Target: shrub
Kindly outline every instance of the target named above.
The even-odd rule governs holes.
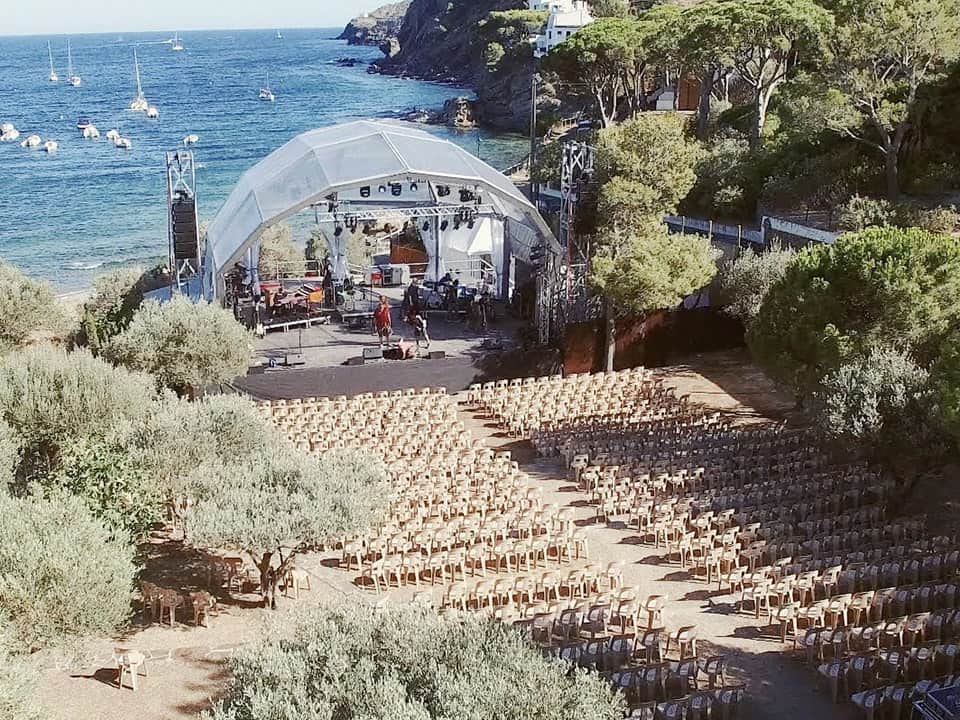
[[[246,372],[251,356],[250,335],[234,318],[229,311],[205,302],[195,303],[183,296],[177,296],[167,303],[147,302],[136,314],[127,328],[104,348],[104,356],[114,362],[135,370],[148,372],[155,376],[160,386],[170,388],[183,395],[199,390],[207,385],[229,381]]]
[[[380,519],[387,503],[387,487],[383,470],[378,464],[348,451],[330,452],[318,458],[284,445],[270,448],[263,452],[240,457],[226,463],[210,462],[200,466],[190,477],[188,483],[194,502],[185,519],[186,540],[197,547],[229,547],[249,554],[260,569],[263,600],[273,608],[276,604],[276,584],[298,554],[336,538],[365,530]],[[280,560],[279,567],[272,568],[275,557]]]
[[[305,256],[304,251],[293,239],[290,227],[282,223],[266,229],[260,239],[258,262],[258,272],[262,278],[276,278],[279,270],[280,276],[290,275],[299,276],[303,274],[305,269]]]
[[[0,495],[9,484],[13,483],[20,460],[21,441],[19,437],[7,423],[0,416]]]
[[[947,234],[954,232],[960,224],[960,216],[954,206],[939,206],[932,208],[919,208],[907,205],[902,205],[897,208],[898,216],[898,225],[905,227],[919,227],[929,232]]]
[[[59,309],[60,306],[52,289],[48,284],[29,279],[13,266],[0,259],[0,353],[24,345],[33,333],[42,330],[58,332],[64,328],[64,319]]]
[[[758,362],[774,377],[794,387],[802,396],[816,387],[822,377],[853,359],[867,355],[872,347],[879,345],[901,348],[925,368],[937,355],[941,341],[960,319],[957,289],[960,285],[960,245],[952,238],[935,235],[920,230],[883,227],[842,236],[835,244],[808,248],[798,254],[782,278],[767,293],[758,314],[748,331],[747,340]]]
[[[778,244],[760,253],[746,247],[737,257],[723,264],[720,273],[720,285],[725,301],[724,305],[727,313],[741,320],[745,326],[750,324],[759,312],[764,298],[769,291],[784,275],[795,254],[791,248],[782,249]]]
[[[21,720],[43,720],[43,715],[37,698],[35,673],[33,669],[18,652],[7,620],[0,618],[0,717]]]
[[[820,427],[832,438],[856,442],[869,447],[879,454],[894,458],[925,451],[932,434],[929,374],[904,353],[891,348],[876,347],[867,354],[839,367],[824,378],[818,396]]]
[[[854,195],[840,208],[837,221],[838,226],[841,230],[856,232],[872,226],[887,226],[895,224],[897,217],[897,211],[894,205],[887,200]]]
[[[136,573],[132,547],[125,539],[113,536],[103,524],[92,516],[79,498],[62,495],[49,499],[0,497],[0,560],[0,611],[10,617],[16,641],[23,649],[31,650],[60,643],[72,638],[112,633],[125,622],[129,614],[132,582]]]
[[[103,343],[124,330],[143,301],[142,279],[145,275],[141,267],[125,267],[97,277],[94,281],[91,296],[84,305],[80,332],[77,338],[79,344],[88,346],[94,353],[98,352]]]
[[[944,339],[938,356],[931,369],[932,383],[936,393],[937,403],[944,426],[957,442],[960,442],[960,330],[955,330]]]
[[[532,718],[555,720],[620,720],[626,705],[607,680],[581,670],[573,671],[565,663],[543,657],[513,630],[493,621],[465,615],[445,618],[411,608],[377,612],[370,608],[346,608],[306,614],[288,638],[279,634],[255,647],[241,651],[231,662],[234,677],[225,698],[203,717],[209,720],[292,720],[307,717],[331,717],[412,720],[455,718],[462,720],[518,720]]]
[[[150,411],[150,402],[154,395],[153,381],[147,376],[114,367],[92,355],[86,349],[70,352],[47,346],[36,346],[7,355],[0,363],[0,416],[14,431],[22,443],[24,461],[32,467],[47,468],[55,467],[60,448],[71,439],[107,437],[114,428],[133,423]]]

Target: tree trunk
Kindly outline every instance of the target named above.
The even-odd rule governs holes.
[[[616,346],[616,339],[615,316],[612,303],[606,299],[605,304],[605,372],[610,373],[614,371],[614,361]]]
[[[709,125],[711,102],[715,76],[714,69],[711,67],[705,70],[701,79],[699,93],[697,117],[697,136],[699,140],[706,141]]]
[[[750,145],[751,149],[757,149],[760,145],[767,112],[769,97],[762,88],[758,88],[756,92],[755,103],[755,116],[750,138]]]
[[[892,148],[885,154],[887,197],[892,203],[898,201],[900,196],[898,157],[899,153]]]
[[[261,590],[261,594],[265,608],[273,609],[277,609],[277,594],[278,576],[272,567],[272,552],[264,552],[257,566],[260,573]]]

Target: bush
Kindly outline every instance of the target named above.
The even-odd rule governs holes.
[[[887,200],[854,195],[840,208],[837,221],[838,227],[845,231],[857,232],[872,226],[888,226],[896,224],[897,216],[897,208]]]
[[[143,301],[142,280],[145,272],[139,267],[125,267],[97,277],[93,283],[92,295],[84,305],[80,331],[77,338],[78,344],[88,346],[96,354],[104,343],[125,329]]]
[[[759,313],[764,298],[769,291],[784,275],[796,252],[789,248],[785,249],[775,244],[765,251],[758,253],[747,247],[733,259],[722,264],[720,275],[720,284],[726,312],[742,321],[747,327]]]
[[[952,238],[935,235],[920,230],[883,227],[841,236],[835,244],[811,247],[799,252],[782,279],[767,292],[759,313],[748,331],[747,340],[757,360],[772,376],[794,387],[801,396],[815,388],[823,376],[856,358],[866,356],[875,345],[900,348],[925,368],[937,355],[942,339],[960,320],[956,288],[960,286],[960,245]]]
[[[18,651],[7,620],[0,618],[0,717],[21,720],[43,720],[43,715],[37,698],[35,673]]]
[[[524,642],[516,632],[499,623],[470,616],[442,618],[411,608],[378,612],[370,608],[347,608],[306,614],[288,639],[280,635],[239,653],[231,662],[234,676],[225,698],[203,717],[207,720],[290,720],[308,717],[332,717],[403,720],[454,718],[461,720],[517,720],[535,718],[554,720],[621,720],[626,705],[608,681],[586,671],[573,671],[563,662],[546,658]]]
[[[0,353],[25,345],[32,334],[38,331],[60,332],[64,326],[64,319],[59,309],[60,305],[51,287],[47,284],[30,279],[13,266],[0,259]]]
[[[60,448],[72,439],[106,438],[115,428],[134,423],[150,411],[151,400],[155,394],[153,381],[147,376],[116,368],[93,356],[86,349],[70,352],[47,346],[36,346],[7,355],[0,363],[0,416],[16,434],[22,444],[23,460],[31,467],[46,469],[55,468]]]
[[[258,272],[261,278],[276,278],[279,270],[280,276],[303,276],[305,269],[305,252],[293,239],[290,227],[282,223],[266,229],[260,239],[258,262]]]
[[[929,387],[929,373],[914,362],[909,356],[895,349],[878,347],[831,372],[823,380],[818,396],[820,426],[828,436],[865,445],[879,454],[893,459],[919,452],[924,454],[932,437],[931,410],[932,406]]]
[[[935,390],[938,406],[944,426],[956,441],[960,444],[960,330],[955,330],[944,339],[939,355],[931,368],[932,384]]]
[[[944,234],[954,233],[960,223],[960,216],[954,206],[939,206],[932,208],[919,208],[901,204],[898,208],[898,225],[905,227],[918,227],[930,232]]]
[[[13,483],[20,460],[21,441],[19,437],[7,423],[0,416],[0,495],[6,489],[9,484]]]
[[[205,302],[195,303],[183,296],[177,296],[167,303],[146,302],[136,314],[127,328],[104,348],[104,356],[117,364],[153,374],[160,386],[170,388],[183,395],[200,390],[207,385],[229,381],[246,372],[251,356],[250,335],[234,318],[229,311]]]
[[[248,553],[260,568],[263,599],[272,607],[276,605],[276,584],[298,554],[342,536],[363,531],[380,520],[387,504],[387,486],[382,467],[368,459],[346,451],[330,452],[320,457],[303,453],[283,444],[260,453],[241,456],[226,463],[210,462],[199,466],[187,481],[194,501],[185,519],[186,539],[192,545],[203,548],[230,548]],[[281,560],[279,567],[271,570],[275,557]]]
[[[0,497],[0,560],[0,611],[10,617],[16,642],[27,651],[61,643],[69,639],[113,633],[127,620],[130,610],[131,588],[136,572],[133,562],[133,549],[125,539],[116,537],[99,521],[92,517],[80,499],[65,495],[49,499]]]

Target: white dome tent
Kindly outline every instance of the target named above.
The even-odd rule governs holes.
[[[312,206],[327,239],[337,276],[344,275],[346,235],[366,221],[390,214],[417,219],[429,259],[426,277],[433,280],[443,275],[446,258],[482,253],[492,256],[498,288],[504,288],[503,276],[512,256],[528,262],[533,248],[541,244],[560,251],[551,230],[533,206],[508,178],[454,143],[436,137],[423,130],[396,123],[377,121],[357,121],[309,131],[294,138],[245,172],[207,229],[203,277],[204,293],[208,298],[221,297],[224,289],[223,277],[239,263],[255,268],[260,236],[266,228]]]

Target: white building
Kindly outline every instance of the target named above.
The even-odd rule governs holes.
[[[528,9],[532,11],[560,12],[569,11],[574,9],[574,0],[528,0]]]
[[[556,9],[551,9],[545,32],[532,38],[531,42],[534,46],[534,55],[538,58],[544,57],[552,48],[561,43],[594,20],[590,14],[585,2],[575,0],[571,1],[545,0],[529,0],[530,4],[558,5],[563,7]]]

